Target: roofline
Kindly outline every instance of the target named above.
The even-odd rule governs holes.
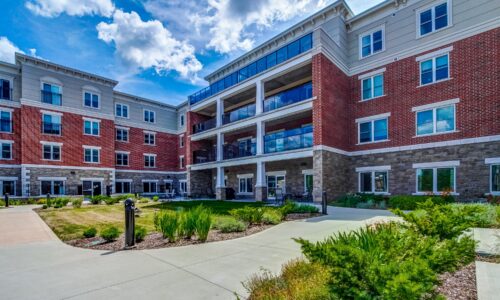
[[[55,68],[60,69],[78,74],[82,76],[90,77],[91,79],[94,78],[97,80],[103,81],[107,84],[114,86],[118,85],[118,81],[108,78],[87,72],[75,69],[58,64],[34,57],[16,52],[15,57],[16,62],[20,61],[21,62],[32,62],[40,64],[44,64]]]
[[[142,97],[134,95],[119,91],[115,90],[113,90],[113,95],[117,95],[119,96],[132,98],[132,100],[147,102],[157,105],[163,106],[172,109],[177,110],[182,106],[187,105],[187,100],[178,105],[174,105],[163,102]]]
[[[402,3],[406,3],[408,1],[406,0],[386,0],[382,2],[358,14],[346,20],[347,25],[348,24],[368,16],[378,11],[378,10],[383,8],[392,4],[394,5],[398,5]]]
[[[248,56],[253,53],[258,51],[281,37],[291,32],[309,22],[313,19],[326,13],[327,11],[332,10],[342,4],[347,11],[349,15],[355,15],[351,9],[344,0],[338,0],[324,8],[292,26],[269,39],[259,45],[251,50],[232,60],[226,64],[214,71],[206,75],[204,79],[209,82],[209,78],[222,71],[228,68],[228,66],[237,62]],[[392,0],[386,0],[389,1],[394,1]]]
[[[12,68],[18,70],[19,70],[19,66],[18,65],[3,61],[0,61],[0,65],[6,67]]]

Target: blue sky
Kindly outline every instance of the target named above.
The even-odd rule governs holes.
[[[333,0],[135,0],[0,0],[3,16],[0,20],[0,60],[13,62],[13,53],[17,51],[36,56],[63,65],[108,77],[120,81],[117,90],[177,105],[186,100],[188,95],[207,85],[204,76],[290,26],[333,2]],[[381,0],[346,0],[350,7],[357,14],[383,1]]]

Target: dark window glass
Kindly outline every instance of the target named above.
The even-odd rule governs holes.
[[[1,155],[2,159],[11,159],[12,157],[12,153],[11,148],[12,150],[12,145],[10,144],[2,144],[2,151]]]
[[[437,174],[437,190],[438,192],[449,191],[454,191],[454,169],[452,168],[440,168],[436,170]]]
[[[267,68],[270,68],[276,65],[276,52],[274,52],[272,53],[268,55],[267,54],[266,60],[267,58]]]
[[[276,54],[277,56],[276,63],[279,64],[287,60],[287,47],[282,47],[284,48],[279,49]]]
[[[375,53],[381,51],[383,47],[382,32],[381,30],[373,33],[373,53]]]
[[[360,138],[360,143],[373,141],[372,140],[371,131],[372,131],[371,126],[372,126],[372,122],[368,122],[364,123],[361,123],[359,126],[360,135],[359,140]]]
[[[5,195],[7,193],[12,196],[13,195],[15,195],[15,181],[4,181],[2,182],[3,188],[3,195]]]
[[[303,52],[304,52],[311,49],[312,47],[312,34],[308,34],[300,39],[300,51]]]
[[[3,99],[10,100],[10,81],[0,79],[0,98]]]
[[[360,173],[360,192],[372,192],[372,173],[370,172]]]
[[[267,57],[263,57],[257,61],[257,73],[263,72],[263,71],[267,69]]]
[[[446,79],[448,78],[448,70],[449,66],[448,61],[448,55],[444,55],[436,58],[436,81]]]
[[[437,30],[446,27],[448,24],[447,7],[447,3],[444,3],[435,7],[435,30]]]
[[[433,169],[420,169],[417,171],[418,183],[418,192],[432,192],[433,190]]]
[[[431,32],[432,30],[432,9],[430,9],[421,13],[420,14],[420,34],[423,35],[424,35]]]
[[[253,63],[248,66],[248,77],[252,77],[253,76],[257,73],[256,64],[255,62]]]
[[[299,54],[300,52],[300,40],[296,40],[298,41],[293,42],[287,46],[288,50],[287,48],[288,54],[288,58],[291,58]]]
[[[48,194],[52,194],[51,188],[52,182],[50,181],[41,181],[41,194],[44,195]]]
[[[500,192],[500,165],[492,165],[491,168],[491,191],[494,192]]]

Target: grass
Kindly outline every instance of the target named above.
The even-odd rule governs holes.
[[[37,211],[41,217],[60,239],[64,241],[81,238],[85,229],[92,226],[99,232],[104,228],[111,225],[116,227],[123,231],[124,227],[124,209],[123,204],[117,204],[113,205],[91,205],[80,208],[74,208],[68,207],[56,209],[52,208]],[[201,204],[211,209],[214,217],[214,224],[218,220],[222,219],[233,218],[228,214],[231,209],[247,206],[258,207],[264,205],[260,203],[224,202],[222,201],[188,201],[184,202],[179,202],[135,204],[142,211],[140,217],[136,217],[136,226],[141,226],[145,228],[148,233],[154,231],[153,217],[156,210],[188,210]]]

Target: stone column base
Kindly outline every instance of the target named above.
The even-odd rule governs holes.
[[[266,201],[267,199],[267,187],[255,187],[255,200],[258,201]]]
[[[226,187],[217,187],[216,190],[216,199],[219,200],[226,200]]]

